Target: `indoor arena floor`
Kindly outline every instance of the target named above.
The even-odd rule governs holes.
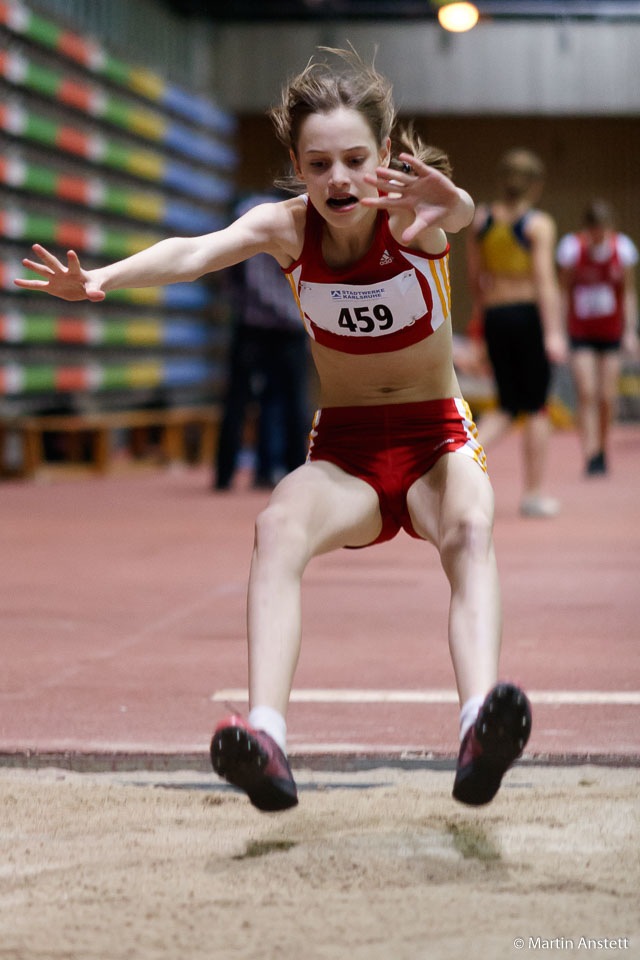
[[[5,960],[174,960],[178,958],[348,960],[497,960],[554,948],[578,957],[589,951],[640,956],[638,829],[640,694],[638,628],[640,617],[640,428],[620,424],[613,437],[609,477],[583,479],[576,435],[559,431],[552,440],[548,488],[563,501],[556,520],[523,520],[518,514],[521,460],[517,435],[488,454],[497,500],[495,535],[504,603],[503,677],[523,684],[532,698],[535,724],[524,758],[510,771],[496,800],[486,808],[468,809],[450,799],[458,714],[446,637],[448,589],[433,548],[403,535],[370,550],[337,552],[312,561],[303,579],[303,648],[288,719],[290,751],[301,804],[288,814],[262,815],[211,773],[207,756],[212,727],[231,708],[246,711],[245,597],[255,514],[268,499],[240,476],[237,490],[215,495],[205,468],[127,471],[105,478],[67,478],[35,483],[9,482],[0,487],[2,634],[3,663],[0,678],[0,859],[0,956]]]
[[[154,754],[206,753],[212,726],[232,707],[246,710],[245,598],[255,516],[269,495],[251,491],[241,475],[235,492],[214,494],[205,468],[126,473],[102,479],[75,478],[45,483],[6,483],[0,489],[0,522],[5,546],[0,555],[0,588],[3,611],[0,753],[15,751]],[[495,536],[504,605],[502,677],[520,682],[530,693],[536,714],[528,755],[563,757],[638,757],[640,577],[640,428],[620,426],[615,432],[609,477],[585,480],[581,474],[577,441],[571,432],[556,433],[551,450],[549,487],[562,501],[562,514],[553,520],[523,519],[518,515],[520,461],[517,435],[489,453],[489,467],[497,498]],[[457,705],[447,643],[448,588],[434,548],[400,533],[393,541],[360,551],[343,550],[312,560],[303,579],[303,643],[289,717],[289,741],[292,754],[416,753],[451,754],[456,748]]]

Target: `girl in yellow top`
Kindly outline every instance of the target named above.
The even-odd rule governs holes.
[[[521,513],[526,516],[554,516],[558,510],[558,502],[543,494],[542,488],[550,429],[546,407],[552,362],[565,362],[566,348],[561,319],[560,296],[554,261],[556,230],[554,222],[548,214],[534,208],[542,187],[544,169],[540,160],[528,150],[514,149],[505,154],[498,167],[500,196],[496,203],[478,207],[467,244],[468,273],[474,301],[474,313],[481,317],[486,345],[498,392],[498,409],[487,413],[478,424],[483,447],[487,448],[509,430],[519,414],[525,414],[523,451],[524,459],[524,493],[521,503]]]

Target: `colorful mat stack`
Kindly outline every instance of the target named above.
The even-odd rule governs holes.
[[[232,176],[236,158],[231,142],[235,121],[213,103],[173,85],[154,73],[125,64],[97,44],[35,13],[22,3],[0,1],[0,260],[0,397],[18,410],[20,397],[41,398],[44,410],[52,395],[89,391],[131,391],[131,405],[149,388],[193,388],[194,400],[215,395],[220,375],[219,351],[225,336],[216,323],[224,313],[224,299],[213,281],[110,292],[105,303],[87,310],[87,304],[66,304],[38,294],[18,291],[12,278],[26,274],[19,262],[36,240],[60,256],[73,247],[87,267],[128,256],[168,235],[198,235],[224,227],[234,191]]]

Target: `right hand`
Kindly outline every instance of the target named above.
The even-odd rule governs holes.
[[[483,377],[490,374],[490,369],[485,343],[468,336],[453,336],[453,358],[454,366],[462,373],[470,376]]]
[[[545,351],[550,362],[561,365],[566,364],[569,358],[569,353],[567,339],[563,333],[557,332],[550,332],[545,335]]]
[[[61,262],[41,245],[35,243],[32,248],[43,263],[39,263],[23,258],[23,265],[46,279],[40,280],[19,278],[14,280],[14,284],[19,287],[45,293],[70,301],[89,300],[95,302],[104,300],[106,295],[95,276],[96,271],[87,271],[82,268],[75,251],[69,250],[67,254],[68,266],[64,267]]]
[[[424,228],[440,227],[445,230],[453,228],[446,222],[458,214],[461,205],[466,211],[466,206],[461,200],[461,192],[447,176],[410,154],[402,153],[397,157],[411,169],[410,173],[381,166],[376,169],[376,174],[365,174],[364,179],[380,191],[379,197],[363,197],[361,203],[365,206],[387,209],[391,213],[400,208],[408,211],[414,221],[402,233],[402,244],[409,245]],[[473,206],[469,197],[471,207],[466,222],[470,222]],[[454,232],[462,227],[456,225]]]
[[[640,338],[635,330],[630,330],[623,333],[622,344],[622,351],[627,354],[630,359],[636,360],[640,354]]]

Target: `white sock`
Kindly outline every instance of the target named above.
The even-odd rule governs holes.
[[[286,756],[286,736],[287,730],[285,718],[280,712],[268,706],[257,706],[252,708],[249,714],[248,719],[249,724],[255,729],[261,730],[270,735]]]
[[[468,699],[463,705],[460,712],[460,742],[464,739],[465,734],[475,721],[485,698],[482,696],[477,695]]]

